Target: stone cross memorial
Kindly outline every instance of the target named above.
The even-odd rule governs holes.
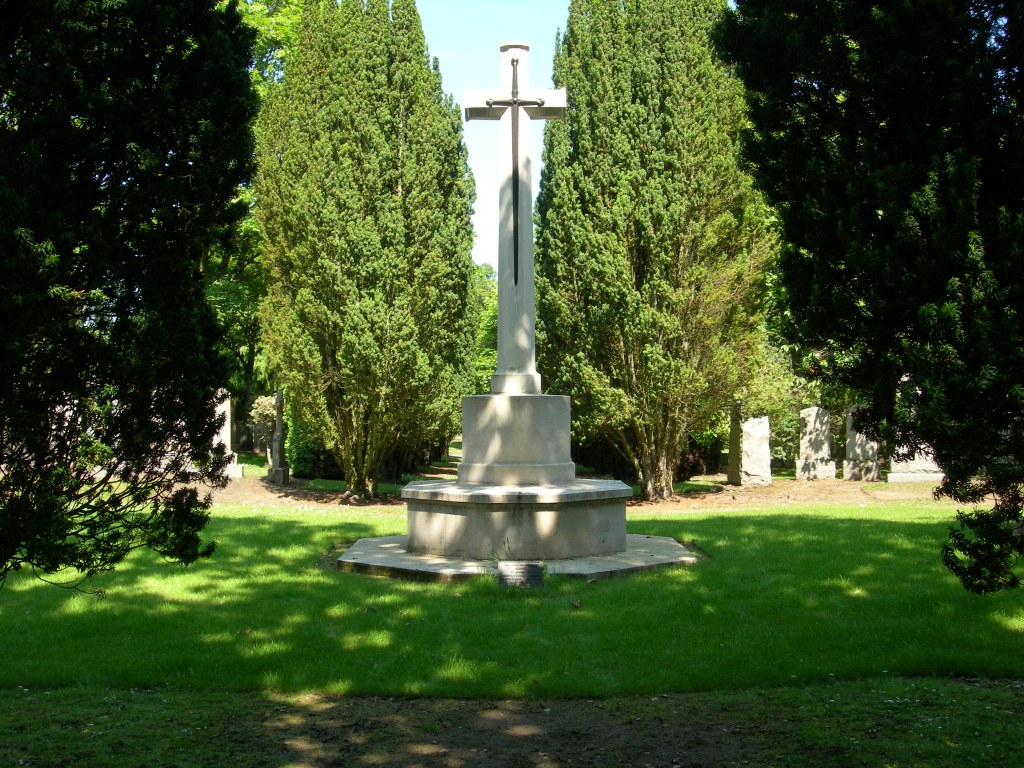
[[[504,560],[565,559],[625,551],[625,501],[632,489],[618,481],[577,479],[570,453],[570,402],[567,396],[541,394],[541,377],[536,369],[531,164],[529,136],[532,120],[559,119],[566,113],[565,89],[534,89],[529,86],[528,45],[516,42],[501,45],[500,88],[487,91],[466,91],[466,120],[497,120],[501,139],[502,175],[499,200],[498,329],[498,364],[491,382],[491,395],[464,397],[462,419],[463,453],[456,480],[412,482],[401,491],[408,504],[409,552],[477,559],[499,558]]]
[[[491,384],[491,393],[541,393],[540,375],[536,372],[532,194],[532,159],[529,152],[531,121],[563,118],[566,110],[566,93],[564,89],[531,89],[528,85],[528,45],[521,43],[507,43],[501,46],[501,87],[495,91],[468,90],[465,95],[465,115],[467,120],[499,120],[499,153],[504,170],[499,196],[498,323],[498,365]]]

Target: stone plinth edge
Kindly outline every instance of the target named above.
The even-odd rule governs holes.
[[[479,576],[497,576],[497,561],[450,558],[414,553],[407,550],[407,537],[399,535],[386,537],[360,539],[337,560],[337,568],[347,572],[424,581],[454,582]],[[691,566],[701,559],[673,538],[632,534],[626,536],[626,550],[615,554],[542,562],[548,575],[562,575],[574,578],[598,579],[622,576],[658,568]]]
[[[407,484],[401,491],[401,498],[408,500],[442,501],[455,503],[528,504],[549,503],[566,503],[632,497],[632,489],[620,481],[610,480],[576,479],[555,485],[528,485],[524,486],[471,484],[452,481],[420,481]]]

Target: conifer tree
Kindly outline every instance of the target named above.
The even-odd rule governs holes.
[[[804,7],[782,0],[740,0],[724,26],[719,40],[747,83],[752,128],[745,145],[762,189],[779,211],[787,243],[780,260],[791,320],[786,330],[792,342],[821,352],[816,377],[827,384],[849,386],[868,403],[863,425],[904,457],[928,449],[945,472],[941,492],[966,505],[995,501],[992,510],[963,510],[942,554],[946,564],[970,591],[987,592],[1019,585],[1019,562],[1024,556],[1024,292],[1020,259],[1024,228],[1024,193],[1019,179],[1024,168],[1024,48],[1024,11],[1020,3],[986,0],[959,3],[913,0],[854,3],[831,0]]]
[[[540,365],[549,389],[572,395],[575,438],[582,442],[602,438],[610,441],[635,468],[645,499],[670,496],[674,473],[688,434],[706,429],[728,404],[746,376],[745,365],[757,325],[756,291],[764,262],[774,248],[763,207],[737,161],[737,136],[743,119],[742,90],[713,55],[708,35],[725,7],[724,1],[572,0],[566,33],[556,54],[555,83],[568,89],[568,119],[546,126],[544,169],[538,206],[538,314]]]
[[[248,72],[251,39],[233,6],[212,0],[185,3],[148,0],[100,0],[86,3],[5,3],[0,31],[0,316],[4,332],[0,384],[0,584],[9,570],[26,566],[49,574],[72,568],[87,576],[112,568],[134,548],[151,547],[173,561],[188,563],[213,551],[200,537],[211,502],[197,492],[197,483],[221,483],[225,452],[212,446],[218,430],[215,404],[227,374],[214,346],[220,331],[203,295],[200,265],[206,254],[230,233],[242,212],[232,202],[236,187],[248,179],[252,149],[250,125],[256,106]]]
[[[266,344],[298,418],[337,458],[352,493],[373,494],[382,464],[396,452],[416,452],[452,436],[458,429],[460,397],[470,389],[475,320],[470,309],[472,181],[467,167],[458,111],[442,90],[438,64],[429,62],[418,13],[412,0],[344,0],[306,4],[296,49],[289,55],[282,84],[272,87],[260,121],[257,196],[269,286],[264,308]]]

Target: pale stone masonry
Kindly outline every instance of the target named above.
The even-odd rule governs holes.
[[[836,466],[831,457],[832,446],[829,410],[818,407],[809,407],[800,411],[800,443],[796,466],[796,478],[806,480],[831,479],[835,478]]]
[[[880,478],[880,474],[878,458],[878,445],[864,434],[857,431],[855,425],[855,412],[862,406],[855,406],[848,409],[846,421],[846,450],[844,462],[843,479],[850,481],[862,481],[877,482]]]
[[[280,485],[287,485],[289,481],[289,466],[285,458],[283,415],[283,390],[277,389],[275,395],[275,429],[271,444],[271,466],[268,471],[268,482]]]
[[[217,407],[217,415],[224,419],[219,433],[213,444],[223,443],[230,461],[225,470],[225,476],[232,478],[238,478],[243,476],[243,465],[238,463],[237,456],[233,451],[233,428],[231,404],[229,393],[225,389],[221,394],[222,398]]]
[[[887,478],[888,482],[929,482],[937,484],[943,480],[943,473],[929,453],[921,453],[908,460],[902,461],[892,460],[891,469]]]
[[[731,414],[728,474],[728,482],[733,485],[748,486],[757,486],[772,484],[769,421],[768,416],[756,417],[742,420],[741,404],[738,400],[733,405]]]
[[[626,550],[625,501],[633,492],[618,480],[577,480],[570,454],[570,398],[541,394],[541,378],[536,369],[533,230],[529,131],[533,120],[562,118],[566,107],[566,91],[533,89],[528,86],[528,44],[510,42],[501,46],[501,88],[496,91],[466,93],[465,119],[500,120],[501,156],[507,161],[499,199],[500,215],[498,281],[498,362],[489,395],[463,398],[462,414],[463,456],[455,482],[426,481],[410,483],[401,492],[408,505],[407,551],[431,556],[502,560],[567,559],[620,552]]]

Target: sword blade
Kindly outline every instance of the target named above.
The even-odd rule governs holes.
[[[518,286],[519,260],[519,165],[518,154],[519,132],[518,128],[519,110],[515,105],[512,109],[512,150],[513,154],[512,187],[513,249],[513,271],[514,285]]]

